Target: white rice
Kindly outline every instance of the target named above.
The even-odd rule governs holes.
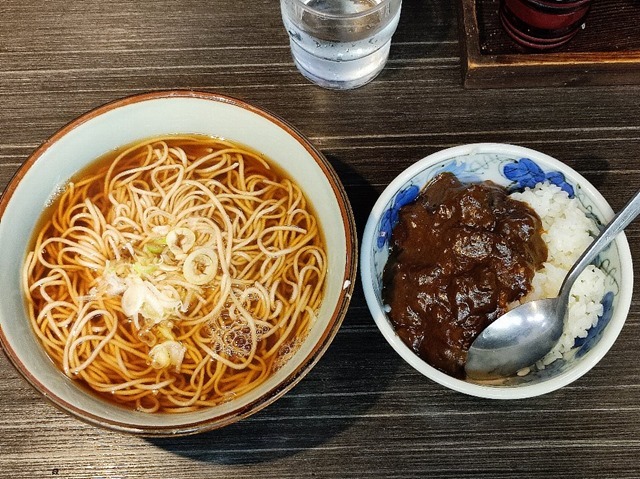
[[[572,198],[558,186],[547,182],[538,184],[534,189],[527,188],[522,192],[512,193],[510,197],[525,202],[533,208],[542,220],[544,231],[542,237],[548,247],[548,259],[536,273],[532,281],[532,289],[528,295],[520,300],[521,303],[537,299],[557,296],[563,280],[571,267],[590,243],[599,230],[594,220],[587,216],[576,198]],[[579,277],[572,289],[568,312],[563,333],[556,347],[536,364],[537,369],[542,369],[557,359],[567,356],[571,352],[576,338],[583,338],[587,336],[587,331],[596,324],[603,311],[601,301],[606,291],[605,272],[593,266],[589,266]],[[519,374],[527,374],[527,370]]]

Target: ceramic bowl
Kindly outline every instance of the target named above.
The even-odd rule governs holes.
[[[339,328],[348,306],[356,273],[357,241],[352,213],[345,191],[330,164],[295,128],[270,113],[238,100],[220,95],[187,91],[172,91],[139,95],[119,100],[88,112],[60,130],[29,157],[9,184],[0,202],[0,243],[3,253],[0,257],[0,289],[4,293],[0,305],[0,338],[4,351],[21,374],[45,397],[64,410],[91,423],[122,431],[151,435],[189,434],[223,426],[253,413],[271,403],[286,392],[308,372],[324,353]],[[194,412],[173,414],[147,414],[114,405],[88,392],[57,369],[38,343],[27,318],[20,276],[22,265],[34,228],[51,197],[77,172],[104,154],[117,148],[153,136],[178,133],[192,133],[226,138],[262,153],[298,183],[313,206],[326,239],[329,274],[322,306],[307,338],[295,355],[268,380],[256,389],[222,405]]]
[[[541,395],[565,386],[589,371],[611,348],[623,326],[630,306],[633,284],[633,267],[628,243],[623,233],[600,255],[596,262],[607,274],[607,292],[603,298],[604,312],[597,325],[590,330],[586,338],[576,340],[573,349],[566,359],[557,360],[545,368],[521,377],[517,376],[490,383],[476,382],[454,378],[430,366],[405,345],[396,333],[387,316],[381,295],[383,271],[388,258],[389,241],[400,208],[415,199],[422,188],[430,179],[442,172],[451,172],[464,182],[491,180],[510,189],[522,189],[546,180],[550,180],[578,199],[602,224],[608,222],[613,216],[612,209],[596,188],[577,172],[561,162],[549,156],[527,148],[502,144],[471,144],[443,150],[418,161],[397,176],[382,193],[371,212],[363,235],[361,250],[361,276],[367,304],[378,327],[388,342],[403,359],[425,376],[451,389],[474,396],[502,399],[513,399]]]

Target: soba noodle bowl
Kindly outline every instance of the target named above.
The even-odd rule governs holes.
[[[23,278],[31,324],[47,353],[68,377],[82,381],[94,391],[145,412],[182,412],[219,404],[257,387],[293,355],[312,325],[321,302],[326,272],[326,253],[318,223],[299,187],[255,153],[227,141],[198,136],[174,136],[143,141],[104,158],[66,186],[42,221],[24,265]]]

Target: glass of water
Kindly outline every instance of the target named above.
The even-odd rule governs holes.
[[[388,58],[392,36],[397,27],[401,8],[401,0],[281,0],[281,8],[284,25],[289,35],[292,55],[298,70],[307,78],[322,87],[333,89],[350,89],[359,87],[373,80],[383,68]]]

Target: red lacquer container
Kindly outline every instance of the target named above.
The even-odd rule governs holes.
[[[583,27],[585,19],[589,11],[591,0],[501,0],[500,17],[505,31],[518,43],[523,46],[540,50],[545,50],[557,47],[569,41]]]

